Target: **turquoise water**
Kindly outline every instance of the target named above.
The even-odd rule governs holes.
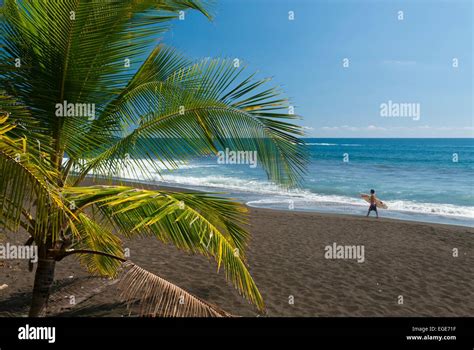
[[[380,199],[387,203],[389,209],[380,211],[381,216],[403,219],[474,226],[474,139],[306,139],[310,154],[310,164],[302,188],[287,192],[267,181],[265,174],[260,168],[253,169],[247,165],[218,164],[216,158],[208,158],[196,160],[174,171],[166,171],[162,175],[146,181],[158,181],[167,185],[184,187],[209,191],[224,191],[252,206],[280,209],[304,210],[362,215],[366,212],[367,204],[359,198],[359,193],[367,193],[373,188]]]

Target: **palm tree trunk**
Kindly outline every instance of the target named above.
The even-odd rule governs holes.
[[[36,271],[33,292],[32,301],[29,313],[29,317],[40,317],[45,315],[46,311],[47,304],[49,297],[50,293],[50,289],[54,279],[55,268],[56,260],[49,258],[45,258],[43,259],[39,259]]]

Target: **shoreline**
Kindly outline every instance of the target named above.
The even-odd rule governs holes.
[[[182,192],[186,191],[195,192],[203,192],[211,194],[223,195],[228,198],[232,198],[237,201],[243,204],[248,208],[267,210],[272,210],[284,212],[289,212],[312,213],[324,215],[336,215],[354,217],[360,217],[365,216],[364,214],[348,213],[342,213],[329,210],[328,211],[311,209],[292,209],[263,207],[251,205],[248,205],[246,201],[242,199],[236,198],[231,194],[236,193],[225,189],[216,191],[191,188],[181,185],[174,186],[168,183],[161,185],[159,181],[154,182],[146,180],[133,180],[122,178],[112,178],[111,183],[115,182],[137,186],[150,186],[150,187],[166,189],[172,191]],[[379,211],[380,219],[392,220],[415,223],[422,223],[438,225],[443,225],[461,227],[474,228],[474,218],[454,216],[420,213],[407,212],[392,210],[392,212],[401,213],[405,215],[413,215],[422,218],[429,218],[432,216],[438,217],[449,220],[473,220],[473,223],[468,223],[464,224],[460,223],[451,223],[439,222],[434,218],[430,221],[392,217],[384,217],[383,215],[386,209],[380,210]],[[99,178],[95,180],[99,183],[102,183],[107,180]],[[93,178],[87,177],[84,181],[90,182]],[[361,205],[360,210],[367,211],[366,207]],[[372,213],[372,218],[376,219],[373,213]],[[349,206],[355,206],[352,204],[346,204]],[[392,209],[387,209],[389,211]]]
[[[265,209],[249,207],[250,230],[251,235],[247,251],[249,270],[263,296],[266,306],[266,317],[305,317],[360,316],[365,317],[410,316],[474,316],[474,300],[470,297],[474,272],[474,229],[469,227],[404,221],[384,218],[377,219],[347,215]],[[257,312],[225,279],[224,271],[217,272],[216,263],[202,256],[189,254],[150,237],[130,240],[123,239],[124,244],[130,251],[130,258],[134,263],[174,283],[201,298],[235,315],[255,317]],[[129,314],[119,297],[117,290],[109,281],[90,277],[74,258],[67,258],[57,264],[56,281],[57,291],[50,305],[50,316],[77,316],[82,317],[125,316]],[[0,292],[0,317],[25,315],[35,275],[28,272],[27,261],[5,260],[0,283],[9,285]],[[325,248],[334,245],[364,246],[364,261],[359,263],[356,259],[330,259],[325,256]],[[23,233],[7,236],[9,243],[23,244],[26,237]],[[73,307],[63,300],[65,295],[76,295],[79,303]],[[143,188],[158,188],[152,185],[118,181]],[[89,178],[83,185],[92,184]],[[459,252],[453,257],[453,248]],[[401,295],[403,303],[398,303]],[[166,188],[173,191],[177,188]]]
[[[467,228],[474,229],[474,227],[462,225],[458,225],[442,223],[419,221],[415,220],[411,220],[392,218],[380,216],[377,220],[373,213],[372,216],[367,217],[363,215],[352,214],[334,213],[328,213],[316,211],[306,210],[301,210],[293,209],[295,210],[283,209],[254,207],[246,205],[246,207],[252,209],[256,209],[260,211],[274,211],[289,212],[287,213],[295,212],[301,214],[305,214],[321,216],[328,217],[352,219],[359,218],[363,220],[374,220],[382,222],[401,222],[411,224],[415,224],[428,225],[450,227],[458,228],[463,229]]]

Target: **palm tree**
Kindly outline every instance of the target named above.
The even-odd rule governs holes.
[[[211,155],[225,148],[236,150],[257,150],[259,162],[271,180],[284,186],[293,186],[298,183],[306,164],[306,154],[298,137],[302,132],[301,128],[286,121],[297,117],[287,113],[288,102],[278,89],[265,87],[268,79],[258,80],[235,62],[221,59],[192,62],[169,47],[154,44],[169,22],[187,10],[195,10],[210,18],[207,1],[191,0],[168,0],[88,1],[6,0],[0,14],[1,37],[0,58],[0,224],[10,232],[26,231],[30,236],[26,244],[37,245],[39,258],[35,274],[30,316],[45,316],[56,263],[69,256],[77,257],[92,274],[113,277],[122,274],[123,296],[128,302],[140,301],[142,315],[190,316],[226,316],[226,312],[188,293],[177,286],[135,265],[125,257],[121,239],[142,236],[153,236],[180,249],[214,258],[219,268],[223,266],[227,277],[240,293],[260,310],[264,310],[264,302],[247,268],[245,252],[248,240],[246,209],[242,204],[216,195],[141,189],[109,181],[104,185],[81,186],[86,177],[102,177],[110,180],[125,170],[132,175],[158,173],[196,157]],[[95,113],[85,112],[92,105]]]

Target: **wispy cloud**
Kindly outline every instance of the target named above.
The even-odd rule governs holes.
[[[418,62],[411,60],[385,60],[381,62],[384,63],[382,64],[389,65],[403,66],[416,65],[417,63]]]
[[[353,132],[362,131],[382,131],[387,130],[386,128],[373,125],[365,126],[352,126],[345,125],[341,126],[325,126],[320,128],[320,130],[329,131],[355,131]]]
[[[446,126],[438,127],[434,127],[426,125],[411,127],[396,126],[394,127],[384,127],[372,125],[364,126],[353,126],[343,125],[341,126],[324,126],[319,128],[319,130],[326,131],[352,131],[356,132],[363,131],[417,131],[421,130],[444,131],[474,131],[474,126],[454,127],[444,127]]]

